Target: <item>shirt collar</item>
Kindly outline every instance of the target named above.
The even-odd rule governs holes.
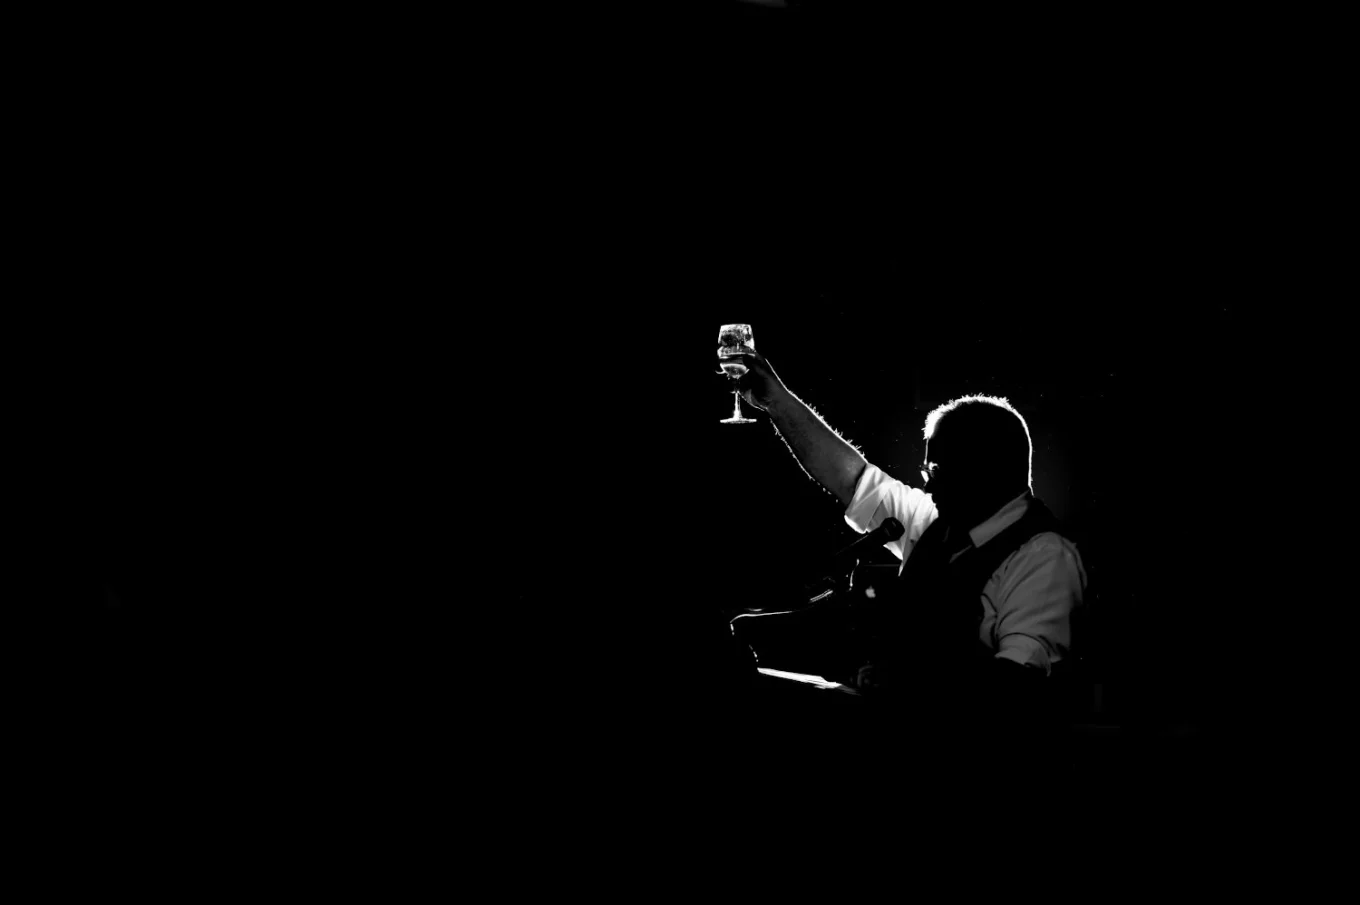
[[[1028,490],[1006,504],[992,516],[972,529],[968,533],[974,547],[980,547],[1018,521],[1028,509],[1031,494]]]

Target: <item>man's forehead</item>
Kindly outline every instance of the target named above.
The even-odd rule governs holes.
[[[933,432],[931,437],[926,439],[926,455],[927,459],[933,459],[938,457],[942,454],[947,454],[947,444],[941,442],[939,429],[937,424],[937,429]]]

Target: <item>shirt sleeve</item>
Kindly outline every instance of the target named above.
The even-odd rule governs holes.
[[[899,540],[883,545],[903,561],[924,531],[937,516],[937,511],[930,495],[917,488],[913,488],[891,477],[871,464],[867,463],[845,515],[846,522],[859,533],[867,533],[875,529],[887,518],[896,518],[905,528],[904,534]]]
[[[1017,553],[1002,577],[998,594],[994,642],[998,658],[1010,659],[1022,665],[1041,668],[1051,674],[1051,665],[1066,656],[1071,642],[1070,616],[1074,608],[1081,604],[1087,581],[1078,553],[1070,543],[1056,534],[1045,534],[1033,540]]]

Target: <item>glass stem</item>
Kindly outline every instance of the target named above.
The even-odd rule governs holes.
[[[739,419],[743,417],[740,406],[740,390],[734,392],[734,408],[733,419]]]

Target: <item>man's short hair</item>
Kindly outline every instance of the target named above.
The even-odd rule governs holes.
[[[1000,484],[1017,486],[1022,474],[1025,488],[1032,490],[1032,443],[1026,420],[1004,397],[970,395],[955,399],[936,408],[927,416],[923,433],[927,441],[933,437],[942,419],[948,414],[950,445],[956,445],[963,455],[975,464],[994,470]]]

